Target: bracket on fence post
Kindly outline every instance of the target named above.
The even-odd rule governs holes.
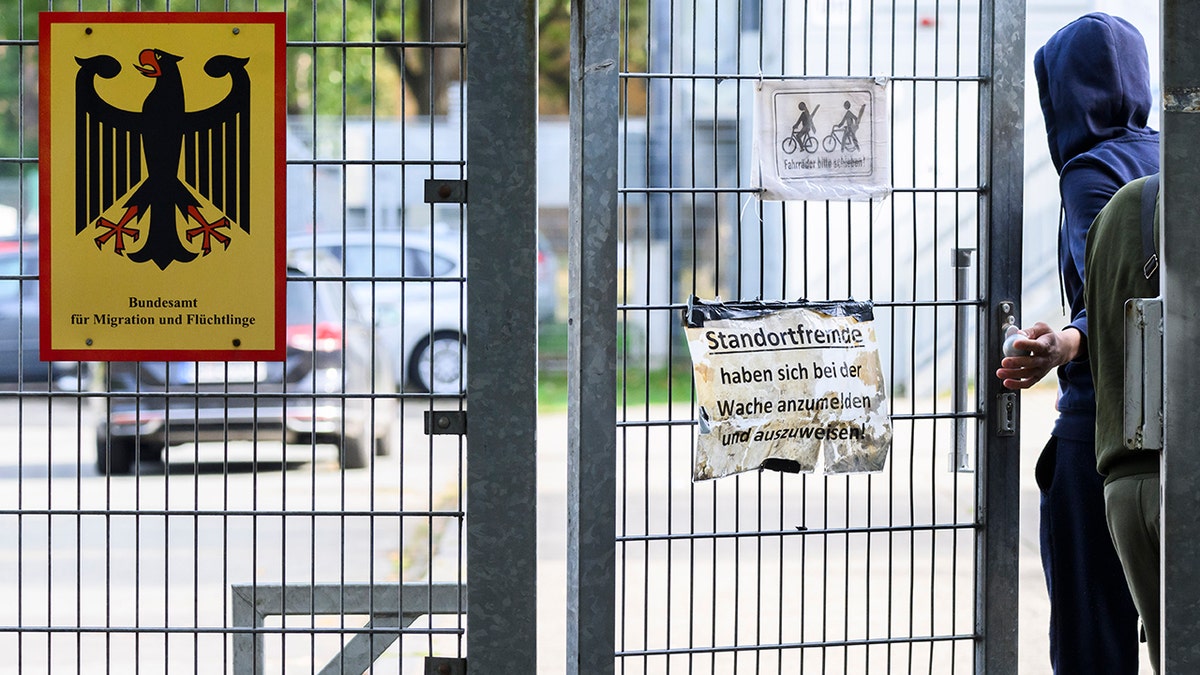
[[[467,182],[463,180],[427,179],[424,184],[424,201],[429,204],[444,203],[454,203],[465,204],[467,200]]]
[[[443,657],[428,656],[425,660],[425,675],[466,675],[467,671],[467,658]]]
[[[1163,306],[1161,298],[1131,298],[1125,302],[1124,415],[1124,438],[1126,448],[1156,450],[1162,449],[1163,419]]]
[[[424,411],[424,431],[426,435],[467,435],[467,418],[466,411],[439,411]]]

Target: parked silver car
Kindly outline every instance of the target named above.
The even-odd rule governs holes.
[[[67,362],[44,363],[40,358],[40,308],[39,304],[38,259],[39,251],[36,239],[0,241],[0,383],[18,383],[45,382],[62,389],[74,389],[88,377],[89,365],[85,363]]]
[[[338,446],[341,467],[349,469],[368,467],[370,451],[382,456],[390,452],[389,439],[398,408],[389,353],[373,344],[373,330],[352,301],[344,301],[339,282],[318,280],[312,275],[290,268],[287,285],[286,352],[284,361],[247,362],[108,362],[104,383],[112,393],[96,431],[97,467],[101,474],[128,474],[136,460],[155,461],[172,446],[192,442],[242,440],[281,440],[287,443],[331,443]]]
[[[357,303],[371,319],[382,342],[393,354],[396,381],[427,392],[446,394],[461,394],[466,388],[466,338],[467,334],[465,278],[462,267],[461,238],[455,233],[432,237],[423,232],[399,231],[330,231],[307,235],[295,235],[288,239],[289,256],[324,255],[340,262],[340,273],[348,280],[347,287]]]

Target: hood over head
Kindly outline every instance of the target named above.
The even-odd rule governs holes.
[[[1059,172],[1067,162],[1102,142],[1130,134],[1151,133],[1146,125],[1152,100],[1150,91],[1148,58],[1144,39],[1137,29],[1123,19],[1102,13],[1090,13],[1059,29],[1035,54],[1034,67],[1052,161]]]

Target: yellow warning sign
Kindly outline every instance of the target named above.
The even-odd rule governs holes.
[[[41,353],[44,360],[280,360],[284,354],[285,303],[284,224],[285,201],[284,18],[283,13],[45,13],[40,14],[40,202]]]

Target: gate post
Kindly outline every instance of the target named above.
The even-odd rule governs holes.
[[[467,246],[469,302],[467,481],[467,579],[472,602],[468,610],[468,651],[473,673],[534,673],[537,666],[536,454],[537,436],[536,306],[537,176],[537,3],[532,0],[490,0],[468,3],[467,142],[469,168]]]
[[[980,67],[984,80],[980,97],[981,178],[983,190],[980,215],[984,246],[979,259],[986,262],[985,310],[978,324],[984,328],[979,362],[985,366],[980,374],[985,415],[978,436],[983,439],[979,460],[976,566],[976,672],[1001,673],[1018,672],[1018,621],[1015,609],[1019,602],[1020,446],[1019,424],[1000,425],[1000,420],[1019,421],[1019,397],[1005,389],[993,374],[999,366],[1003,341],[1002,326],[1010,312],[1015,314],[1021,305],[1024,152],[1025,0],[995,0],[981,4]],[[1003,311],[1002,303],[1012,303]]]
[[[1195,56],[1195,38],[1200,22],[1193,3],[1164,0],[1161,10],[1163,108],[1162,112],[1161,251],[1160,289],[1164,299],[1164,427],[1162,461],[1161,543],[1162,559],[1162,632],[1161,673],[1196,673],[1200,666],[1200,579],[1196,574],[1196,561],[1200,551],[1200,494],[1195,483],[1200,467],[1200,454],[1196,450],[1195,406],[1200,394],[1196,345],[1200,343],[1200,315],[1196,314],[1200,293],[1200,279],[1193,270],[1200,253],[1200,232],[1196,228],[1200,197],[1194,186],[1200,178],[1200,154],[1192,145],[1200,135],[1200,118],[1195,105],[1200,79],[1200,59]]]
[[[615,662],[616,408],[616,295],[618,124],[618,3],[611,0],[572,1],[570,117],[571,175],[569,253],[570,294],[569,311],[567,630],[567,674],[612,674]]]

